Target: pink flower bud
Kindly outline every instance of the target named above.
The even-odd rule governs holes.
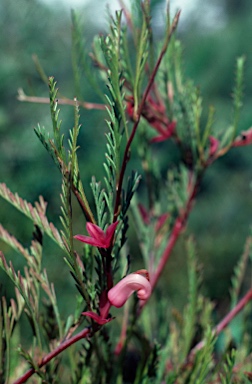
[[[149,272],[141,270],[135,273],[130,274],[117,283],[113,288],[109,290],[108,295],[108,299],[111,304],[112,305],[118,308],[123,306],[130,296],[136,291],[137,295],[140,300],[146,300],[150,297],[151,293],[151,285],[147,277]]]

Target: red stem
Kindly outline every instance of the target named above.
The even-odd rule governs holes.
[[[251,299],[252,301],[252,287],[245,295],[229,313],[222,319],[220,323],[215,326],[212,332],[216,335],[219,335],[227,326],[234,318],[247,304]],[[191,351],[189,357],[190,357],[195,354],[195,352],[204,347],[205,343],[205,341],[203,340],[197,344]]]
[[[185,227],[185,225],[192,207],[193,202],[197,193],[200,182],[200,177],[199,175],[191,188],[191,184],[193,175],[191,175],[191,181],[189,181],[189,187],[191,191],[185,207],[178,218],[176,220],[174,225],[166,247],[160,260],[156,270],[154,274],[150,277],[150,281],[152,288],[152,293],[163,271],[168,260],[175,245],[180,234]],[[141,311],[148,301],[149,299],[141,302],[138,309],[138,315],[140,315]]]
[[[73,184],[72,182],[71,185],[72,183],[71,187],[74,194],[75,195],[87,221],[92,222],[90,223],[96,224],[96,223],[91,210],[86,207],[85,203],[82,199],[78,190]]]
[[[180,234],[184,228],[193,204],[194,199],[197,193],[199,184],[199,180],[196,181],[190,194],[184,209],[176,220],[174,225],[168,242],[160,261],[154,274],[150,279],[150,282],[152,286],[152,290],[154,289],[167,262],[175,245],[178,238]]]
[[[136,131],[140,121],[141,115],[145,102],[153,84],[158,70],[162,60],[166,52],[171,38],[177,26],[180,14],[180,10],[175,16],[167,37],[157,61],[155,66],[152,72],[149,80],[145,90],[140,104],[137,112],[137,116],[125,149],[119,178],[117,188],[115,205],[114,212],[114,222],[116,221],[119,213],[119,210],[121,195],[123,181],[126,168],[129,157],[129,150],[136,133]]]
[[[39,369],[40,368],[45,365],[55,357],[61,353],[63,351],[78,341],[84,338],[88,338],[86,337],[91,333],[91,329],[90,328],[86,328],[74,336],[62,342],[59,346],[42,358],[41,362],[38,365]],[[21,384],[26,382],[36,371],[34,368],[30,368],[29,370],[13,383],[14,384]]]

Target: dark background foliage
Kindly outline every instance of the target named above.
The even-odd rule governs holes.
[[[26,94],[47,97],[49,91],[36,71],[32,56],[37,55],[47,75],[53,75],[57,81],[60,93],[70,98],[75,96],[73,81],[71,49],[71,23],[69,9],[62,7],[52,7],[36,0],[25,1],[2,0],[0,6],[1,49],[0,76],[0,182],[6,182],[10,189],[29,201],[34,202],[41,193],[48,202],[48,218],[59,225],[60,203],[60,175],[37,138],[33,130],[37,123],[51,129],[49,105],[23,103],[17,100],[17,88],[23,88]],[[216,106],[216,133],[226,128],[231,120],[231,97],[234,80],[235,58],[242,54],[246,55],[245,89],[245,101],[239,129],[244,130],[251,126],[252,80],[252,53],[251,46],[252,26],[251,22],[252,4],[250,0],[215,0],[211,6],[205,1],[198,2],[194,12],[184,19],[178,32],[184,47],[185,72],[200,88],[204,98],[205,116],[210,103]],[[251,147],[233,150],[221,159],[207,172],[193,212],[189,221],[189,230],[194,233],[197,241],[199,257],[204,265],[205,286],[209,296],[221,304],[221,311],[225,307],[232,270],[241,253],[251,222],[252,203],[250,186],[252,162]],[[81,171],[84,184],[88,186],[92,175],[96,174],[98,179],[102,177],[102,167],[104,148],[105,114],[101,112],[81,110],[82,131],[80,137],[80,147]],[[71,305],[74,289],[72,282],[61,256],[50,240],[45,238],[44,263],[49,269],[50,279],[56,281],[56,290],[62,298],[62,310]],[[183,240],[177,246],[162,279],[172,301],[182,305],[181,294],[184,290],[185,259]],[[29,244],[32,230],[29,222],[1,200],[0,222],[22,242]],[[105,28],[104,24],[96,24],[96,13],[99,1],[94,1],[92,5],[81,7],[79,12],[83,21],[83,32],[89,47],[95,33],[100,32]],[[73,124],[73,110],[71,106],[61,106],[62,127],[67,131]],[[154,1],[153,8],[157,39],[162,29],[161,24],[163,8],[161,1]],[[82,83],[82,97],[87,101],[99,102],[84,76]],[[12,262],[21,268],[22,260],[1,242],[0,247]],[[166,167],[169,145],[165,144],[157,147]],[[78,219],[79,213],[76,206],[76,231],[82,232],[84,223]],[[2,285],[8,288],[8,280],[0,270]],[[137,261],[137,245],[135,245],[133,259]],[[246,279],[252,279],[249,271]]]

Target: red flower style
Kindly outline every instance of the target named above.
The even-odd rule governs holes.
[[[87,231],[90,236],[80,235],[78,235],[74,236],[75,239],[90,245],[95,246],[101,248],[109,248],[111,244],[116,228],[119,222],[117,220],[116,222],[109,225],[105,232],[98,226],[90,222],[87,222],[86,227]]]
[[[159,132],[159,135],[152,138],[151,141],[152,142],[160,142],[164,141],[168,139],[174,134],[176,126],[176,121],[172,121],[165,126],[163,126],[159,123],[152,124],[155,129]]]
[[[140,203],[139,205],[138,203],[138,208],[142,219],[145,225],[149,225],[151,221],[150,216],[145,207]],[[169,213],[162,213],[157,219],[157,221],[155,227],[155,231],[158,232],[163,226],[169,216]]]
[[[215,136],[210,136],[209,138],[210,146],[209,151],[209,155],[210,157],[214,156],[217,151],[219,147],[219,140],[214,137]]]

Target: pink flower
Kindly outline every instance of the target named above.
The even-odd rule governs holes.
[[[108,295],[108,299],[110,304],[118,308],[123,306],[130,296],[137,290],[137,295],[140,300],[146,300],[150,297],[151,293],[151,285],[148,279],[148,272],[144,270],[140,270],[135,273],[130,274],[117,283],[114,287],[109,290]]]
[[[77,235],[73,237],[82,242],[101,248],[109,248],[111,244],[116,228],[119,222],[117,220],[116,222],[109,225],[105,232],[98,226],[90,222],[87,222],[86,227],[87,231],[90,236],[81,235]]]

